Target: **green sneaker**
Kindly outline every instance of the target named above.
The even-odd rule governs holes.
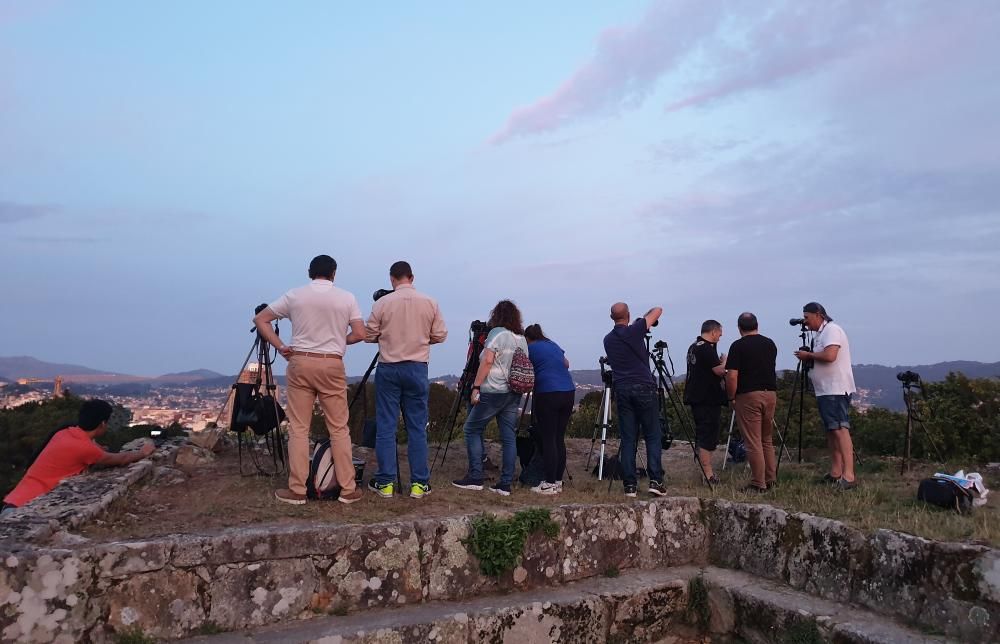
[[[410,496],[411,498],[420,499],[431,493],[431,487],[429,484],[417,483],[415,482],[411,484]]]
[[[373,477],[369,482],[369,488],[378,495],[383,498],[393,498],[394,486],[393,482],[390,482],[383,484],[378,483]]]

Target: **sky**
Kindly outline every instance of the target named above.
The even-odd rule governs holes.
[[[625,300],[636,316],[657,305],[665,310],[653,338],[667,340],[678,363],[706,318],[724,323],[723,350],[736,336],[736,317],[749,309],[779,346],[779,367],[791,367],[799,335],[788,323],[808,301],[820,301],[848,333],[854,363],[913,365],[949,360],[1000,361],[1000,346],[989,328],[1000,309],[1000,4],[992,1],[624,1],[331,3],[0,0],[0,297],[3,321],[0,356],[23,355],[121,373],[152,375],[202,368],[234,374],[250,348],[252,308],[306,282],[309,259],[325,252],[338,260],[337,285],[355,293],[366,317],[374,289],[388,287],[388,266],[401,258],[412,263],[417,287],[438,299],[451,335],[432,352],[430,374],[459,373],[465,359],[469,324],[507,297],[564,349],[574,369],[597,369],[611,303]],[[347,348],[348,374],[362,374],[376,348],[360,344]]]

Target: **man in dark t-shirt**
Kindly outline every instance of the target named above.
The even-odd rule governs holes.
[[[776,402],[776,375],[775,370],[777,347],[771,339],[759,334],[757,317],[751,313],[743,313],[737,318],[741,338],[732,344],[726,362],[726,385],[727,397],[733,405],[742,433],[751,470],[751,481],[743,491],[762,492],[771,487],[776,481],[776,460],[773,442],[773,421]]]
[[[717,352],[717,344],[722,335],[722,326],[717,320],[706,320],[701,327],[701,334],[689,348],[687,354],[687,367],[684,402],[690,405],[695,424],[695,431],[698,450],[697,454],[705,475],[712,485],[719,481],[713,473],[711,457],[719,442],[721,410],[726,401],[723,379],[726,370],[724,355],[721,359]]]
[[[656,383],[649,369],[649,357],[644,340],[647,330],[656,323],[662,312],[662,308],[655,307],[629,325],[630,314],[627,304],[619,302],[611,307],[611,317],[616,326],[603,339],[608,364],[611,368],[619,422],[620,442],[619,457],[622,467],[625,496],[635,497],[637,493],[637,477],[635,460],[638,438],[640,429],[646,445],[649,494],[663,497],[666,493],[662,483],[663,473],[661,461],[662,437]]]

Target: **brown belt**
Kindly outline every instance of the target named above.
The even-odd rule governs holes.
[[[291,353],[295,356],[303,356],[317,358],[325,358],[342,359],[342,356],[338,354],[326,353],[320,353],[300,351],[293,349]]]

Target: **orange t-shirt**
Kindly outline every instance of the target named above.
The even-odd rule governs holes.
[[[106,452],[93,441],[85,431],[78,427],[71,427],[57,432],[46,446],[15,488],[5,496],[4,502],[20,507],[37,497],[50,491],[64,479],[80,473],[101,459]]]

